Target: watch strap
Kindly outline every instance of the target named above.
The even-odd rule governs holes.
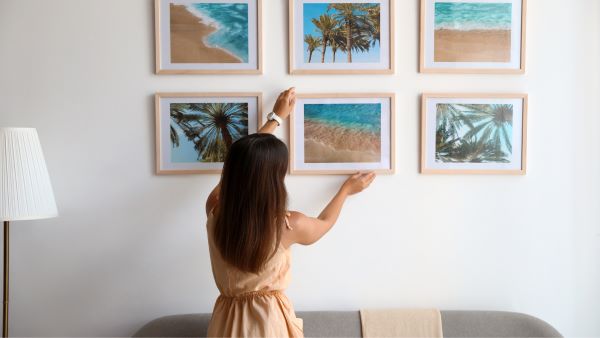
[[[283,122],[283,120],[274,112],[270,112],[272,113],[268,114],[268,120],[272,120],[276,121],[280,126]]]

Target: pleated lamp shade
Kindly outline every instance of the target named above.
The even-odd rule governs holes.
[[[36,129],[32,128],[0,128],[0,221],[29,220],[56,217],[58,213],[49,176]]]

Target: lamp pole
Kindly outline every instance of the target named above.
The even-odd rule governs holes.
[[[9,291],[9,221],[4,221],[4,242],[3,265],[3,327],[2,331],[3,333],[3,338],[8,337],[8,325],[9,303],[8,299]]]

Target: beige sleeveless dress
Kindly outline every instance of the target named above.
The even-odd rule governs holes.
[[[215,224],[215,218],[211,210],[207,222],[207,231],[212,270],[220,294],[215,303],[208,329],[208,337],[303,337],[303,320],[295,316],[292,304],[283,292],[287,287],[290,281],[290,249],[284,249],[283,244],[279,246],[276,253],[266,264],[264,268],[259,274],[255,274],[242,271],[224,261],[213,239],[213,231]],[[291,228],[286,218],[286,227]]]

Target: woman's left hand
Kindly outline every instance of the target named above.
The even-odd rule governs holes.
[[[280,118],[284,120],[288,118],[295,105],[296,99],[295,87],[292,87],[287,90],[282,92],[279,96],[275,104],[273,109],[274,113],[278,115]]]

